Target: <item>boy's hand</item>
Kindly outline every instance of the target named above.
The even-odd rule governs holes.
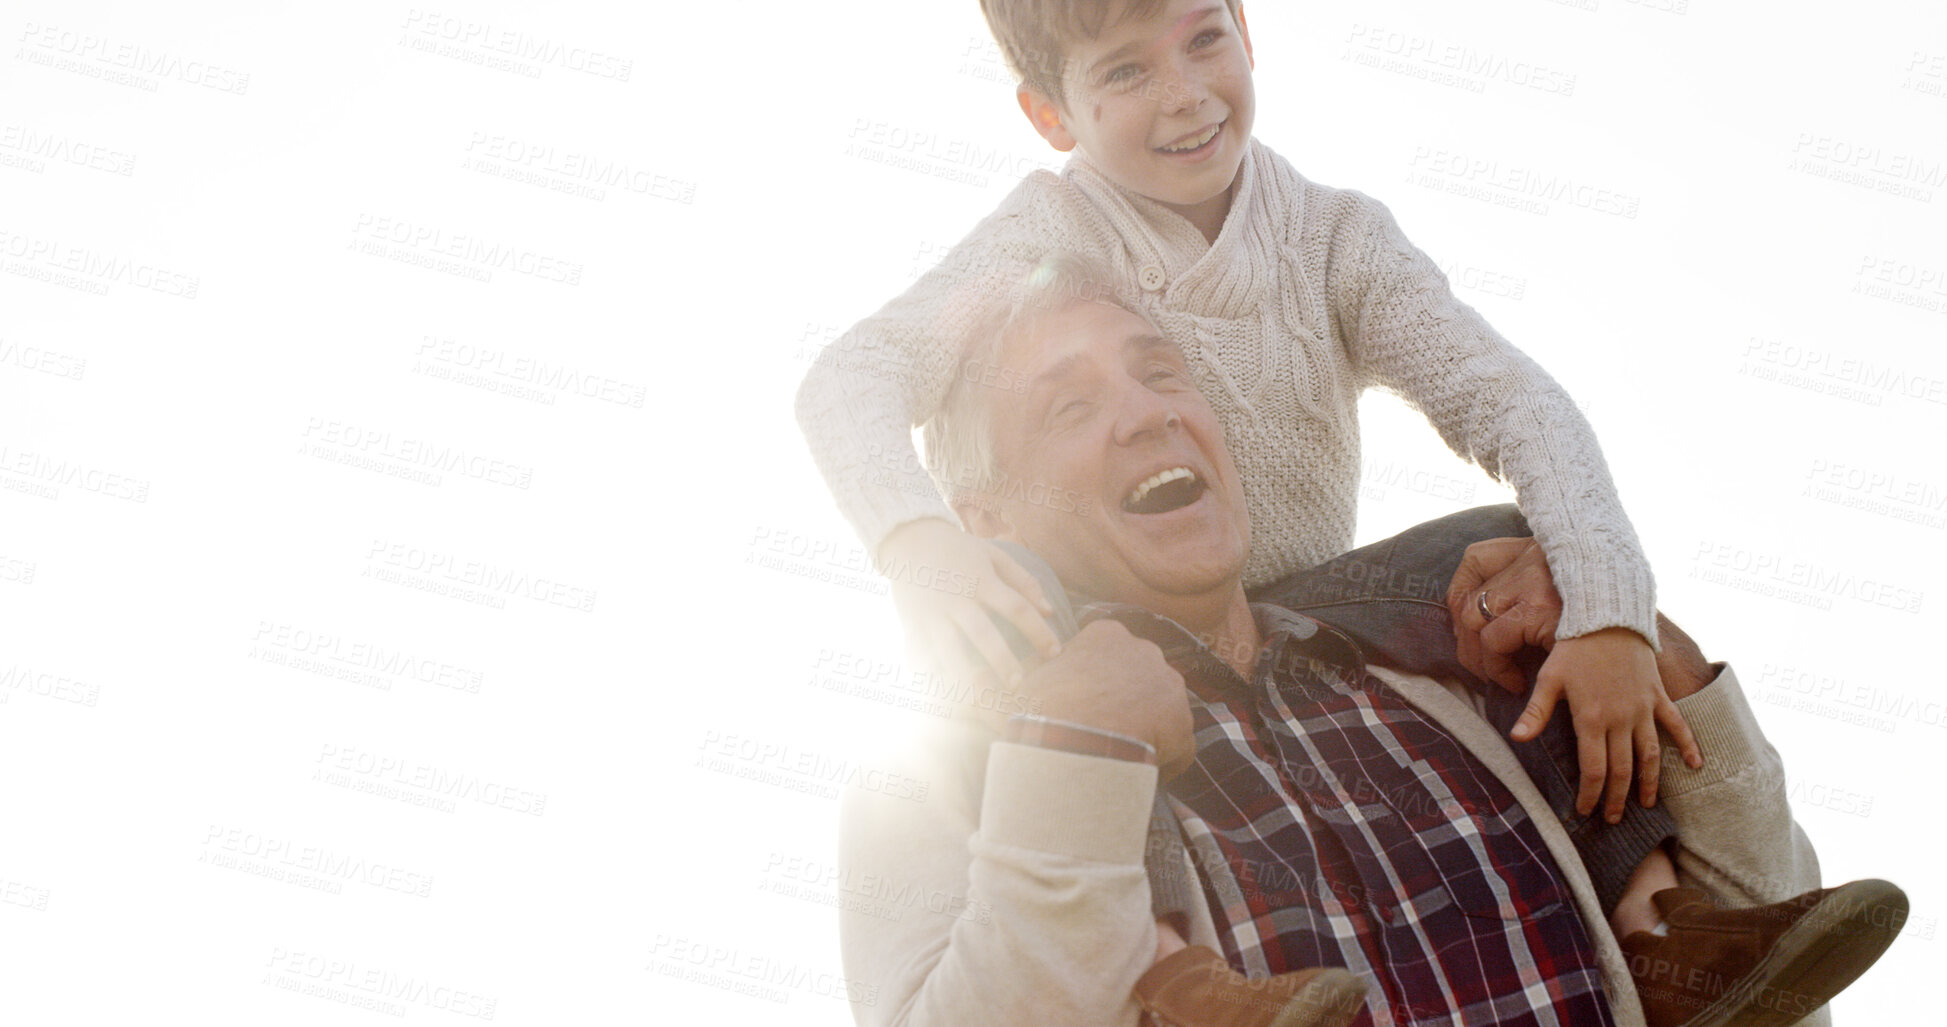
[[[1691,731],[1665,691],[1651,647],[1639,634],[1619,626],[1558,643],[1554,635],[1562,607],[1539,545],[1529,538],[1489,540],[1469,547],[1453,580],[1448,598],[1461,660],[1471,671],[1517,693],[1528,685],[1512,657],[1529,646],[1550,651],[1538,674],[1529,704],[1510,734],[1517,741],[1532,740],[1548,722],[1559,699],[1567,697],[1577,733],[1581,779],[1576,809],[1587,816],[1606,792],[1605,817],[1612,823],[1620,818],[1629,788],[1633,752],[1641,804],[1654,805],[1661,769],[1657,724],[1667,730],[1691,767],[1702,767],[1702,757]]]
[[[1603,797],[1605,818],[1615,824],[1622,816],[1631,778],[1631,755],[1633,750],[1640,803],[1647,808],[1655,805],[1662,757],[1656,728],[1659,724],[1668,732],[1692,769],[1702,767],[1702,757],[1689,728],[1665,690],[1657,670],[1654,652],[1642,636],[1627,628],[1615,627],[1557,642],[1539,672],[1529,703],[1509,735],[1519,742],[1535,738],[1548,721],[1558,700],[1566,696],[1577,733],[1580,780],[1576,809],[1587,816]]]
[[[882,562],[896,569],[889,588],[896,608],[917,643],[942,656],[969,651],[1004,683],[1019,682],[1026,669],[994,622],[994,618],[1014,626],[1042,659],[1051,658],[1062,649],[1044,616],[1054,611],[1036,579],[1001,549],[939,518],[925,518],[898,526],[881,545]],[[913,573],[923,567],[928,573]]]

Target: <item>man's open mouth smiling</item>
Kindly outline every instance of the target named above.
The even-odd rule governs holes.
[[[1143,515],[1163,514],[1177,510],[1196,502],[1208,491],[1208,487],[1194,471],[1184,466],[1175,466],[1159,471],[1144,479],[1127,492],[1119,505],[1126,512]]]

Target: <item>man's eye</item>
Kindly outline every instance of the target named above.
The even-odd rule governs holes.
[[[1197,34],[1190,43],[1192,49],[1199,49],[1213,44],[1222,37],[1223,33],[1219,30],[1209,29]]]
[[[1108,85],[1113,85],[1130,81],[1138,75],[1140,70],[1138,66],[1133,64],[1126,64],[1117,67],[1108,72],[1103,78],[1103,84]]]

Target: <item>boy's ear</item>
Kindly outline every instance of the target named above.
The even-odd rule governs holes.
[[[1052,147],[1061,152],[1069,152],[1075,148],[1076,143],[1063,124],[1059,105],[1044,94],[1026,85],[1017,87],[1017,99],[1022,110],[1034,128]]]
[[[1255,65],[1253,52],[1243,6],[1241,1],[1235,11],[1235,15],[1242,43],[1247,55],[1247,61],[1254,71]]]

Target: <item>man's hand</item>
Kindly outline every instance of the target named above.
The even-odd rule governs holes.
[[[1519,695],[1530,687],[1526,675],[1513,658],[1525,648],[1552,649],[1563,605],[1540,547],[1532,538],[1501,538],[1469,545],[1454,575],[1446,601],[1453,623],[1460,662],[1475,674]],[[1483,615],[1480,608],[1483,594],[1494,615],[1491,619]]]
[[[1190,707],[1182,676],[1164,660],[1161,650],[1148,640],[1137,638],[1118,622],[1105,619],[1088,624],[1064,646],[1060,654],[1029,672],[1021,690],[1046,716],[1138,738],[1156,747],[1161,777],[1166,781],[1187,767],[1195,755]]]
[[[1669,733],[1690,767],[1702,767],[1702,756],[1690,730],[1664,688],[1653,649],[1643,637],[1620,626],[1557,642],[1554,635],[1562,607],[1539,545],[1531,539],[1497,539],[1469,546],[1447,596],[1463,666],[1517,693],[1527,686],[1512,656],[1529,646],[1550,651],[1536,678],[1529,703],[1510,734],[1515,741],[1533,740],[1548,722],[1558,701],[1567,698],[1577,734],[1580,775],[1577,810],[1587,816],[1603,798],[1605,818],[1613,823],[1621,818],[1632,774],[1632,754],[1641,805],[1654,806],[1661,768],[1657,725]]]
[[[976,661],[967,671],[978,674],[982,664],[1004,683],[1018,682],[1027,669],[993,622],[998,619],[1014,627],[1042,659],[1054,656],[1062,648],[1044,616],[1053,610],[1036,579],[1000,548],[936,517],[901,524],[883,541],[880,552],[884,564],[904,569],[893,576],[890,587],[892,599],[916,645],[942,657],[966,652]],[[922,566],[930,572],[923,576],[911,571]]]

